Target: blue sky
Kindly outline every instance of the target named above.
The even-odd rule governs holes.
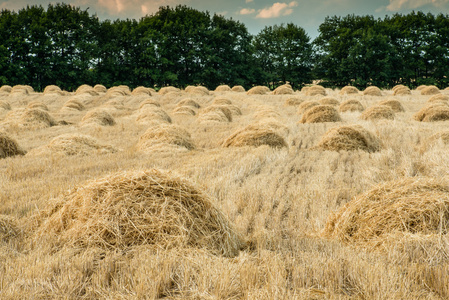
[[[263,0],[223,0],[219,1],[203,0],[68,0],[64,1],[28,0],[0,0],[0,9],[19,10],[27,5],[40,4],[45,7],[50,3],[63,2],[86,9],[92,14],[96,13],[100,19],[122,19],[129,18],[138,19],[144,15],[156,12],[160,6],[173,6],[181,4],[200,10],[221,14],[228,18],[240,21],[246,25],[251,34],[256,34],[266,26],[291,22],[304,28],[312,39],[318,35],[318,27],[324,20],[326,16],[354,14],[359,15],[372,15],[376,17],[382,17],[396,13],[408,13],[413,10],[427,12],[449,14],[449,0],[313,0],[279,0],[275,1]]]

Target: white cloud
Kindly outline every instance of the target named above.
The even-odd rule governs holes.
[[[275,3],[270,7],[259,10],[259,12],[256,17],[257,18],[276,18],[276,17],[289,15],[293,12],[292,8],[298,6],[298,3],[295,1],[293,1],[289,3],[281,3],[279,2]]]
[[[444,5],[449,3],[449,0],[389,0],[390,3],[386,8],[387,11],[398,11],[402,9],[416,9],[423,6],[428,5],[432,5],[436,7],[440,7]]]
[[[242,15],[247,15],[255,13],[255,9],[245,8],[244,8],[240,10],[239,14]]]

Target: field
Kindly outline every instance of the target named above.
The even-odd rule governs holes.
[[[83,86],[71,94],[51,85],[41,94],[21,86],[0,88],[0,299],[414,299],[449,299],[449,133],[449,90],[436,91],[424,87],[414,90],[400,89],[369,92],[311,87],[296,92],[285,86],[272,92],[259,88],[250,92],[222,87],[214,91],[192,86],[183,90],[164,88],[157,92],[151,89],[119,87],[111,88]]]

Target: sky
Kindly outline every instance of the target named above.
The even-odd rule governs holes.
[[[312,39],[318,36],[318,27],[324,20],[326,16],[345,16],[349,14],[362,15],[371,15],[382,18],[386,15],[397,13],[407,14],[413,10],[426,12],[449,14],[449,0],[292,0],[279,0],[275,1],[265,0],[135,0],[61,0],[57,1],[39,0],[0,0],[0,9],[18,10],[29,5],[41,5],[45,8],[51,3],[61,2],[79,7],[84,10],[88,9],[89,14],[96,14],[101,20],[108,19],[112,20],[119,19],[139,19],[146,15],[155,13],[160,6],[175,6],[181,4],[202,11],[208,11],[211,15],[215,13],[244,23],[251,34],[257,34],[266,26],[293,23],[303,28]]]

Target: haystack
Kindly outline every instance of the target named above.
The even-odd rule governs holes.
[[[302,114],[309,109],[315,106],[321,105],[320,104],[320,103],[316,101],[310,100],[306,100],[308,101],[303,101],[298,107],[297,114],[301,115]]]
[[[4,158],[19,155],[24,155],[25,153],[18,144],[16,140],[7,135],[4,131],[0,131],[0,158]]]
[[[190,98],[185,98],[177,103],[176,106],[180,107],[183,106],[189,106],[195,108],[200,108],[201,106],[194,100]]]
[[[323,97],[319,101],[318,100],[319,104],[324,105],[339,106],[340,104],[340,102],[336,99],[332,97]]]
[[[314,148],[319,149],[333,151],[351,151],[360,150],[368,152],[376,152],[381,150],[381,140],[360,125],[345,125],[343,126],[335,127],[328,130],[323,136],[319,142]]]
[[[424,107],[413,116],[413,119],[417,121],[427,122],[442,121],[449,120],[449,106],[445,103],[438,102],[434,102],[429,104]]]
[[[9,102],[4,101],[0,100],[0,111],[3,110],[11,110],[11,104],[10,106]]]
[[[318,85],[313,85],[315,86],[306,87],[304,87],[300,90],[308,96],[318,96],[316,95],[322,96],[326,96],[326,91],[324,87]]]
[[[75,247],[80,248],[97,247],[108,249],[126,250],[133,246],[150,245],[162,250],[177,248],[202,248],[214,254],[230,257],[236,256],[245,243],[224,215],[200,189],[187,180],[169,171],[153,169],[142,171],[127,171],[115,173],[105,177],[90,181],[63,196],[48,211],[41,214],[37,219],[41,222],[33,239],[39,242],[44,241],[57,247]]]
[[[10,96],[14,96],[18,95],[19,96],[24,95],[28,95],[35,91],[34,90],[31,86],[25,85],[14,85],[16,86],[12,87],[10,94]]]
[[[46,111],[50,110],[46,107],[48,106],[43,103],[38,101],[32,101],[25,107],[28,109],[40,109]]]
[[[217,123],[225,122],[229,122],[229,121],[225,114],[220,110],[216,110],[218,111],[212,111],[205,113],[200,113],[198,119],[196,120],[200,123],[206,124],[209,123],[214,123],[219,122]]]
[[[45,87],[43,93],[45,95],[52,95],[50,94],[62,95],[63,93],[60,87],[55,85],[49,85]]]
[[[78,95],[85,94],[93,96],[97,96],[99,93],[91,86],[86,84],[82,84],[84,85],[79,86],[76,91],[75,94]]]
[[[435,86],[428,86],[424,88],[421,91],[421,95],[431,95],[440,94],[440,90]]]
[[[371,87],[367,87],[363,92],[363,95],[372,96],[382,96],[382,92],[381,91],[378,87],[374,86],[369,86]]]
[[[341,95],[349,95],[358,94],[359,92],[359,91],[356,87],[352,86],[346,86],[342,88],[339,93]]]
[[[131,94],[131,92],[128,86],[124,86],[120,85],[121,86],[115,86],[108,89],[106,93],[106,96],[111,98],[115,97],[130,96]]]
[[[206,87],[200,86],[188,86],[187,88],[186,86],[185,92],[186,92],[193,95],[204,96],[209,95],[209,91]],[[174,92],[173,90],[172,92]]]
[[[449,96],[440,93],[435,95],[434,95],[430,97],[427,101],[427,103],[438,102],[442,102],[440,101],[447,102],[449,101]]]
[[[239,107],[235,105],[225,105],[225,107],[231,111],[231,113],[233,116],[242,115],[242,113]]]
[[[142,87],[144,86],[139,86],[134,89],[131,94],[134,95],[141,95],[150,96],[152,95],[151,90],[150,88]]]
[[[232,90],[234,92],[245,92],[245,91],[244,87],[240,85],[237,85],[233,87]]]
[[[419,85],[416,89],[417,91],[421,91],[423,89],[427,87],[427,85]]]
[[[160,103],[157,100],[149,98],[149,99],[144,100],[141,104],[140,102],[139,109],[143,109],[144,107],[148,105],[149,106],[161,107]]]
[[[99,84],[97,84],[93,87],[94,91],[96,91],[98,93],[105,93],[107,92],[107,88],[103,85]]]
[[[390,106],[384,105],[377,105],[370,107],[364,111],[363,112],[360,116],[359,118],[363,120],[372,120],[370,121],[383,119],[394,120],[395,116],[395,114],[393,110]]]
[[[212,101],[212,105],[232,105],[232,101],[230,99],[226,98],[216,98]]]
[[[292,88],[288,86],[284,85],[277,87],[272,93],[275,95],[284,95],[293,94],[294,92]]]
[[[263,119],[272,118],[276,119],[280,117],[281,117],[280,113],[273,108],[275,107],[270,106],[266,105],[268,106],[262,106],[258,107],[257,111],[253,114],[254,119],[259,120]]]
[[[7,243],[12,240],[20,236],[21,234],[21,230],[17,221],[14,217],[6,215],[0,214],[0,245],[3,243]]]
[[[231,90],[231,88],[227,85],[220,85],[216,87],[215,92],[230,92]]]
[[[297,106],[301,104],[301,103],[305,101],[303,98],[297,97],[289,97],[291,98],[287,98],[284,103],[285,106]]]
[[[397,84],[399,85],[395,85],[392,89],[393,93],[394,92],[399,89],[410,89],[406,86],[401,84]]]
[[[30,109],[26,109],[22,114],[20,117],[19,121],[22,125],[26,126],[37,127],[43,127],[41,128],[50,127],[56,125],[57,123],[51,115],[46,111],[41,109],[36,108],[32,108]]]
[[[64,155],[68,156],[77,155],[85,156],[95,154],[103,154],[114,153],[118,151],[110,145],[103,144],[99,143],[96,139],[90,136],[81,134],[75,134],[64,134],[56,137],[51,140],[48,144],[38,148],[29,151],[27,155],[45,155],[50,154],[52,155],[57,154]]]
[[[194,116],[196,115],[196,111],[191,107],[193,106],[175,106],[177,107],[173,110],[173,114],[181,115],[185,115]]]
[[[336,212],[330,215],[326,223],[323,235],[346,242],[369,246],[379,246],[389,237],[402,233],[421,234],[432,234],[447,233],[449,229],[449,182],[447,178],[429,178],[411,177],[383,183],[370,190],[355,197]]]
[[[396,89],[394,91],[393,95],[396,96],[411,95],[411,92],[409,88],[404,86],[403,87],[399,87]]]
[[[103,109],[98,108],[93,110],[88,111],[82,119],[81,122],[83,124],[97,124],[103,126],[112,126],[116,124],[116,123],[114,119],[108,112]]]
[[[399,100],[395,99],[386,99],[381,101],[376,105],[384,105],[388,106],[395,112],[403,112],[405,111],[404,108]]]
[[[235,132],[225,140],[222,144],[223,147],[240,147],[247,146],[258,147],[263,145],[267,145],[271,147],[276,148],[288,147],[283,137],[281,136],[274,130],[269,126],[264,126],[262,122],[258,124],[249,125]]]
[[[64,103],[63,108],[67,108],[79,111],[81,111],[85,109],[85,106],[79,100],[75,98],[72,98],[70,99]]]
[[[268,87],[264,86],[255,86],[253,87],[247,91],[247,95],[264,95],[269,93],[270,91],[270,89]]]
[[[189,132],[183,128],[177,125],[171,124],[166,124],[162,123],[158,125],[148,128],[146,132],[140,137],[137,146],[139,150],[148,152],[154,150],[158,148],[170,147],[174,146],[182,150],[193,150],[195,147],[192,140]]]
[[[8,85],[2,85],[0,88],[0,93],[3,93],[8,94],[12,91],[12,87]]]
[[[216,112],[221,111],[226,117],[228,122],[232,122],[232,113],[228,107],[224,105],[211,105],[207,107],[202,109],[201,113],[204,114],[206,114],[212,112]]]
[[[172,121],[170,117],[162,108],[154,106],[149,105],[145,105],[142,109],[141,108],[137,116],[136,121],[139,122],[154,122],[152,121],[167,123],[171,123]]]
[[[306,111],[305,111],[300,120],[299,123],[311,123],[332,122],[337,122],[341,121],[341,118],[338,112],[333,106],[327,105],[318,105],[312,107]]]
[[[339,107],[340,112],[344,112],[351,111],[349,112],[355,111],[359,111],[359,112],[364,110],[364,107],[359,100],[355,99],[349,99],[342,102]]]

